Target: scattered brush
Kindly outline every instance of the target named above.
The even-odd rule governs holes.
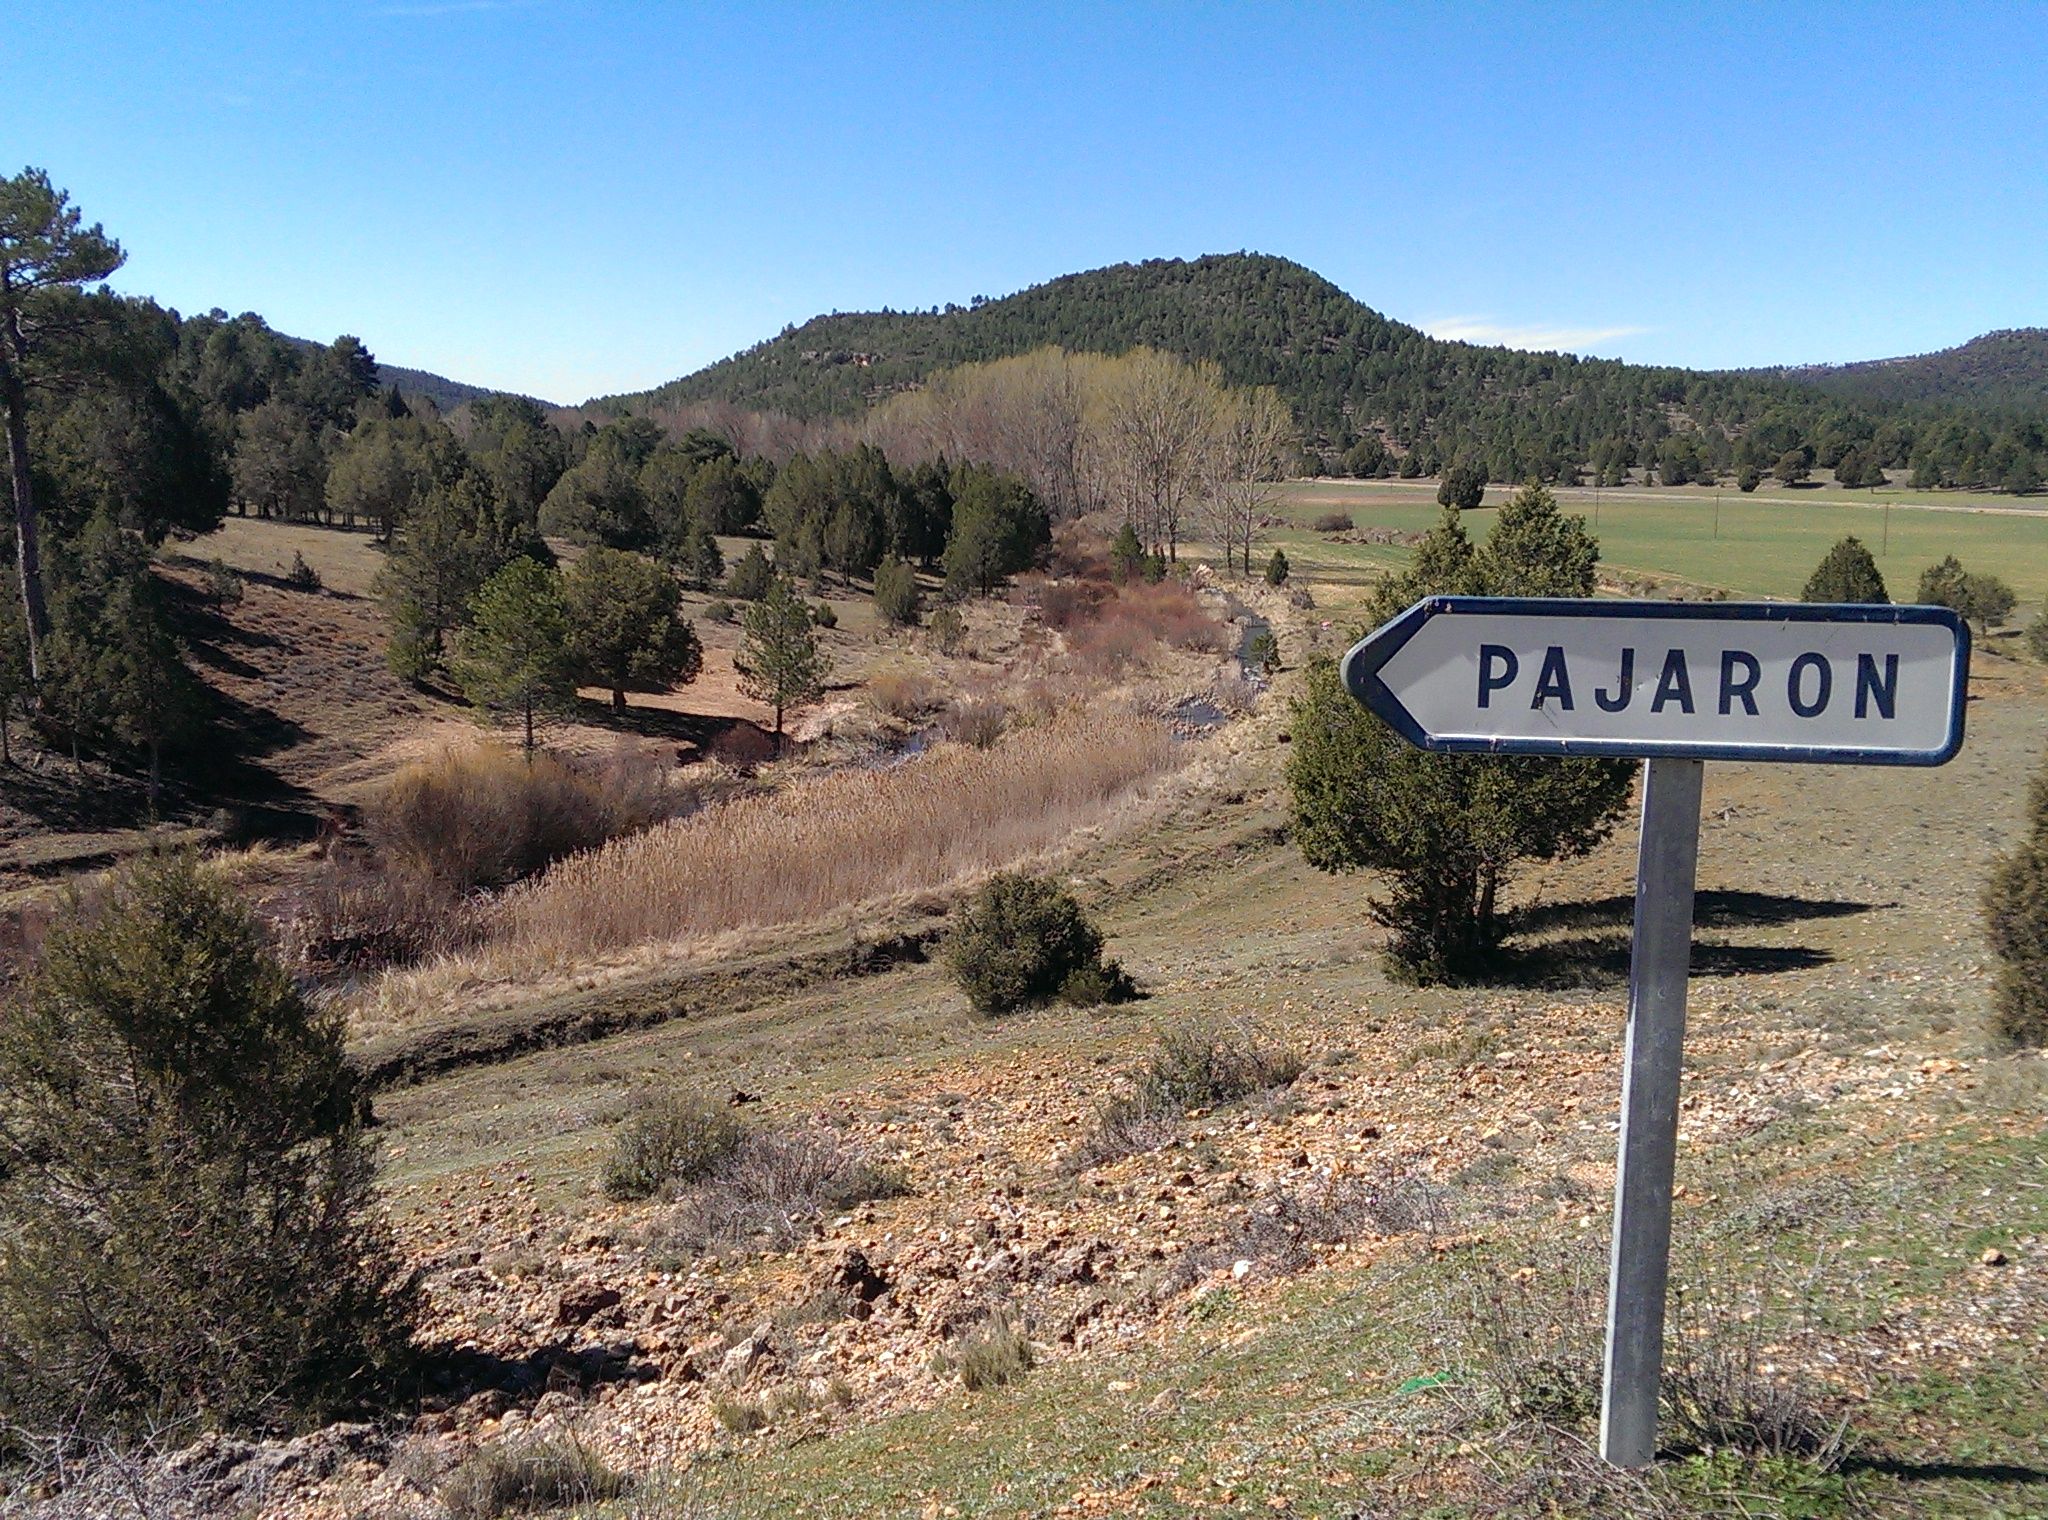
[[[908,1186],[898,1172],[875,1164],[826,1130],[807,1130],[751,1132],[683,1194],[671,1211],[650,1230],[650,1244],[690,1253],[743,1248],[784,1249],[803,1235],[818,1216],[870,1200],[905,1195]]]
[[[1168,1292],[1181,1291],[1222,1268],[1235,1268],[1240,1262],[1268,1275],[1289,1274],[1306,1269],[1317,1261],[1315,1247],[1347,1243],[1368,1233],[1399,1234],[1422,1230],[1433,1234],[1448,1221],[1442,1192],[1412,1173],[1390,1169],[1375,1179],[1338,1177],[1279,1190],[1248,1207],[1235,1229],[1213,1245],[1190,1247],[1168,1272],[1163,1284]]]
[[[881,715],[905,722],[916,721],[939,707],[943,699],[937,684],[927,676],[912,672],[885,671],[870,677],[865,692],[866,700]]]
[[[1190,1110],[1209,1108],[1292,1084],[1305,1067],[1299,1055],[1285,1048],[1265,1044],[1247,1029],[1232,1026],[1221,1028],[1175,1028],[1164,1033],[1130,1094],[1111,1099],[1099,1109],[1093,1130],[1067,1158],[1066,1167],[1072,1173],[1156,1148],[1177,1134],[1179,1123]]]
[[[728,1162],[745,1141],[746,1131],[729,1110],[684,1091],[666,1090],[643,1094],[615,1132],[603,1169],[602,1184],[606,1196],[615,1199],[643,1199],[675,1186],[700,1181]]]
[[[935,1371],[957,1374],[968,1391],[980,1391],[1001,1386],[1020,1380],[1034,1366],[1035,1356],[1030,1341],[1021,1326],[1006,1313],[999,1311],[966,1337],[953,1350],[937,1352],[933,1360]]]
[[[496,1520],[502,1516],[548,1511],[618,1499],[627,1494],[632,1482],[569,1434],[530,1442],[493,1444],[480,1447],[451,1473],[441,1486],[439,1498],[454,1520]]]

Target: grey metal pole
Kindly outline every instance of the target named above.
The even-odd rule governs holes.
[[[1653,758],[1645,766],[1609,1292],[1600,1447],[1603,1459],[1620,1467],[1642,1467],[1654,1461],[1685,1016],[1698,847],[1703,761]]]

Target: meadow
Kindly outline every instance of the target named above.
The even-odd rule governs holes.
[[[1696,487],[1567,489],[1557,493],[1570,510],[1583,513],[1600,541],[1604,571],[1667,579],[1738,596],[1793,599],[1830,545],[1849,534],[1868,544],[1896,599],[1909,600],[1922,569],[1951,553],[1968,568],[1996,573],[2015,587],[2023,612],[2048,601],[2048,512],[2007,497],[1766,487],[1754,495]],[[1378,527],[1401,535],[1425,531],[1438,517],[1433,482],[1323,480],[1291,482],[1281,489],[1277,513],[1290,525],[1272,530],[1265,541],[1283,548],[1298,572],[1319,583],[1361,586],[1406,560],[1407,550],[1399,545],[1339,542],[1312,530],[1322,514],[1349,511],[1361,536]],[[1478,537],[1508,490],[1494,485],[1469,523]]]

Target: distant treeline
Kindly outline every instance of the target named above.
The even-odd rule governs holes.
[[[1767,372],[1704,372],[1438,340],[1374,312],[1313,272],[1280,258],[1245,254],[1124,265],[1068,276],[1000,300],[926,311],[826,315],[655,391],[591,403],[616,415],[716,402],[800,419],[855,418],[891,395],[923,386],[942,370],[1054,346],[1075,353],[1122,353],[1141,346],[1215,364],[1233,386],[1272,386],[1287,400],[1319,466],[1350,459],[1361,444],[1390,471],[1430,476],[1463,459],[1497,482],[1649,467],[1672,481],[1771,467],[1790,449],[1825,469],[1850,452],[1886,471],[1908,471],[1918,484],[2033,489],[2048,461],[2048,403],[2022,383],[1973,391],[1982,401],[1916,393],[1866,394],[1847,382],[1819,386]]]

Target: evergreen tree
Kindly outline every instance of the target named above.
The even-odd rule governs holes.
[[[1050,521],[1043,503],[1016,477],[978,467],[962,466],[955,474],[952,532],[943,555],[947,592],[956,597],[977,591],[985,595],[1012,575],[1030,568],[1050,541]]]
[[[1948,607],[1986,631],[2003,623],[2016,603],[2016,595],[2008,584],[1996,577],[1967,571],[1951,554],[1924,572],[1919,583],[1916,600],[1922,604]]]
[[[15,569],[22,598],[31,680],[41,680],[41,642],[51,627],[43,580],[38,517],[29,449],[29,397],[38,347],[66,324],[56,308],[63,297],[110,275],[126,258],[119,244],[106,236],[98,223],[86,227],[65,191],[53,187],[46,172],[31,168],[12,178],[0,180],[0,415],[7,437],[15,531]]]
[[[1811,472],[1810,460],[1803,450],[1792,449],[1781,453],[1773,468],[1773,474],[1782,483],[1789,485],[1806,480]]]
[[[569,651],[575,672],[582,681],[609,689],[613,710],[624,711],[627,691],[660,692],[695,680],[702,668],[702,648],[692,624],[679,616],[680,592],[674,580],[660,565],[627,551],[599,548],[587,551],[563,576],[562,591],[567,613]]]
[[[1988,943],[2002,964],[1994,992],[1993,1030],[2004,1044],[2037,1047],[2048,1043],[2048,766],[2033,781],[2028,798],[2026,832],[2018,847],[1996,864],[1984,890],[1983,901]]]
[[[1276,547],[1265,571],[1266,585],[1278,588],[1287,582],[1290,572],[1290,564],[1282,549]]]
[[[14,716],[29,712],[35,689],[29,658],[29,645],[24,610],[10,570],[0,571],[0,764],[13,765],[10,721]]]
[[[886,624],[898,626],[915,626],[921,613],[922,594],[913,567],[904,560],[891,558],[884,561],[876,568],[873,587],[873,599],[878,614]]]
[[[1437,498],[1439,505],[1465,510],[1477,508],[1482,502],[1488,475],[1484,467],[1470,459],[1461,459],[1444,473],[1438,487]]]
[[[1738,490],[1746,494],[1756,492],[1761,482],[1761,475],[1754,463],[1743,465],[1738,475],[1737,482]]]
[[[121,869],[97,897],[71,909],[52,930],[26,992],[0,1027],[0,1218],[7,1220],[7,1249],[0,1252],[0,1428],[121,1439],[191,1423],[272,1429],[336,1413],[407,1355],[412,1295],[373,1206],[374,1168],[364,1095],[345,1058],[340,1015],[310,1008],[229,889],[189,855],[150,856]]]
[[[774,709],[774,734],[780,751],[786,711],[813,703],[821,695],[828,662],[817,643],[811,612],[788,580],[777,575],[765,594],[745,610],[735,666],[741,691]]]
[[[393,671],[406,680],[425,681],[441,668],[450,634],[464,621],[470,599],[494,572],[519,554],[546,556],[545,547],[525,534],[502,508],[488,479],[470,472],[450,486],[431,489],[414,507],[376,584],[391,629],[387,655]]]
[[[1607,836],[1624,808],[1634,773],[1629,762],[1434,754],[1412,748],[1348,695],[1334,662],[1320,658],[1307,668],[1307,693],[1295,703],[1294,746],[1287,770],[1295,835],[1310,865],[1331,872],[1377,869],[1392,878],[1388,895],[1369,904],[1374,917],[1393,931],[1388,953],[1395,970],[1423,981],[1460,980],[1484,972],[1506,930],[1498,898],[1518,861],[1582,855]],[[1427,594],[1472,593],[1512,596],[1591,596],[1598,551],[1578,517],[1562,517],[1547,489],[1530,484],[1506,506],[1487,544],[1475,551],[1453,506],[1423,543],[1408,571],[1385,584],[1372,602],[1372,615],[1383,618]]]
[[[1848,535],[1834,545],[1813,572],[1802,591],[1802,600],[1811,603],[1884,604],[1890,601],[1887,588],[1873,556],[1857,538]]]
[[[1113,577],[1118,584],[1126,584],[1140,576],[1145,555],[1143,548],[1132,524],[1126,520],[1122,525],[1110,548],[1110,560]]]
[[[558,572],[522,556],[497,571],[470,600],[469,624],[457,634],[451,672],[465,696],[481,710],[511,710],[521,715],[525,750],[530,759],[534,751],[536,715],[573,707],[575,692],[569,656],[569,623]]]
[[[753,543],[735,564],[726,588],[730,594],[743,600],[754,601],[766,595],[775,579],[775,568],[758,543]]]

